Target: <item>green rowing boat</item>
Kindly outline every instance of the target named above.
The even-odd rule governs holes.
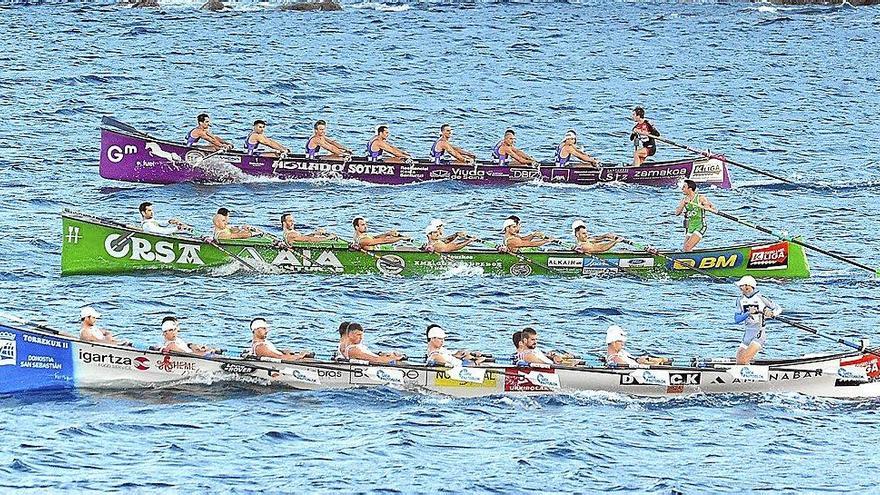
[[[427,252],[414,247],[398,247],[367,252],[353,249],[342,240],[313,243],[297,243],[287,246],[265,235],[249,239],[217,242],[212,239],[183,235],[158,235],[145,232],[139,227],[65,210],[62,214],[63,235],[61,265],[62,275],[130,273],[147,270],[204,271],[238,263],[265,273],[374,274],[398,276],[414,276],[461,271],[465,273],[524,276],[529,275],[578,276],[629,274],[645,277],[660,276],[679,278],[695,274],[689,267],[697,267],[719,277],[806,278],[810,273],[805,253],[799,245],[785,241],[778,241],[693,251],[688,253],[663,251],[658,254],[624,251],[587,255],[568,250],[541,250],[517,254],[503,253],[493,249],[470,249],[444,254]]]

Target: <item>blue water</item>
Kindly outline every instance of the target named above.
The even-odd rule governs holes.
[[[760,5],[645,2],[348,4],[341,14],[279,13],[265,3],[238,2],[235,12],[199,13],[196,2],[180,1],[157,12],[78,3],[0,9],[0,199],[1,205],[0,310],[73,330],[81,304],[94,304],[104,315],[103,326],[144,345],[160,341],[159,322],[166,313],[181,316],[185,338],[237,349],[248,342],[247,322],[256,314],[269,318],[277,344],[328,352],[341,319],[366,323],[370,344],[420,354],[425,324],[438,321],[462,344],[507,355],[511,331],[534,325],[547,346],[583,351],[602,346],[605,327],[614,322],[629,328],[632,347],[679,357],[732,355],[741,332],[731,323],[736,287],[707,280],[672,281],[515,279],[449,275],[422,279],[294,277],[262,275],[78,277],[60,279],[60,210],[70,208],[123,220],[135,220],[137,203],[152,200],[160,217],[181,217],[205,231],[216,207],[231,207],[234,220],[273,229],[279,213],[290,210],[308,227],[326,227],[347,235],[351,217],[364,214],[377,231],[392,227],[416,234],[436,215],[452,227],[491,237],[511,212],[524,218],[525,227],[564,236],[573,218],[586,218],[593,231],[613,231],[666,248],[680,245],[679,219],[671,215],[681,193],[634,187],[585,188],[537,186],[480,189],[448,183],[398,188],[343,182],[152,186],[108,182],[97,172],[99,116],[110,114],[157,135],[183,138],[198,112],[209,111],[218,134],[240,141],[257,117],[270,121],[269,135],[298,150],[316,118],[329,120],[331,136],[358,150],[378,123],[390,124],[394,144],[425,156],[440,123],[453,123],[457,144],[486,156],[505,128],[516,128],[521,148],[544,159],[567,128],[576,128],[587,151],[613,162],[628,160],[629,111],[640,103],[664,135],[788,177],[806,186],[782,186],[753,173],[734,169],[735,190],[707,192],[723,210],[878,266],[880,169],[876,158],[880,11],[876,8],[779,8]],[[242,385],[192,383],[183,389],[17,396],[0,399],[0,490],[44,493],[48,491],[189,492],[579,492],[714,493],[877,492],[877,400],[854,403],[793,396],[723,397],[653,400],[593,393],[548,398],[456,400],[384,390],[302,393]],[[878,282],[867,273],[811,252],[814,277],[804,282],[762,283],[762,292],[780,303],[790,315],[835,336],[878,338]],[[771,326],[767,356],[776,357],[835,349],[835,344],[777,324]],[[713,217],[704,246],[766,238],[747,228]],[[659,157],[682,156],[663,146]]]

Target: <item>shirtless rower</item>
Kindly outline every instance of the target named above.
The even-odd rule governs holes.
[[[565,135],[562,141],[556,149],[555,162],[557,166],[568,166],[570,162],[574,166],[589,166],[596,167],[599,163],[597,159],[582,151],[577,145],[577,133],[573,130],[569,130]],[[572,162],[572,157],[578,158],[582,162]]]
[[[588,254],[593,254],[606,252],[620,242],[621,238],[613,234],[609,233],[593,237],[589,236],[585,222],[581,220],[577,220],[572,223],[573,234],[577,242],[574,248],[576,252]]]
[[[154,211],[152,203],[148,202],[144,202],[139,205],[139,211],[142,218],[141,225],[144,232],[164,235],[176,233],[183,230],[191,230],[192,228],[179,220],[172,218],[167,221],[167,225],[163,226],[158,220],[154,218]]]
[[[358,216],[353,219],[352,223],[354,230],[353,244],[360,249],[367,250],[374,250],[376,245],[389,244],[393,244],[408,238],[399,234],[395,228],[382,234],[375,236],[370,236],[367,232],[367,221],[362,217]]]
[[[705,216],[705,210],[716,212],[718,211],[711,202],[704,195],[696,193],[697,187],[695,182],[689,179],[682,182],[682,191],[684,196],[679,203],[675,211],[676,216],[684,214],[684,219],[683,223],[685,231],[685,238],[683,249],[686,252],[692,251],[695,247],[702,239],[707,229],[707,222]]]
[[[652,365],[664,365],[671,364],[671,360],[667,358],[648,356],[643,356],[635,358],[627,352],[624,348],[627,338],[625,330],[621,327],[617,325],[610,325],[606,333],[606,343],[607,347],[606,358],[606,365],[610,367],[642,367]]]
[[[296,352],[288,350],[279,350],[267,339],[269,328],[267,321],[263,318],[258,317],[253,319],[250,324],[250,328],[253,334],[252,343],[250,350],[250,354],[255,357],[263,357],[272,358],[290,361],[298,361],[314,356],[314,354],[306,351]]]
[[[200,344],[189,344],[182,340],[179,336],[180,327],[177,318],[173,316],[165,316],[162,321],[162,328],[164,340],[161,350],[164,353],[174,352],[204,356],[210,354],[216,353],[220,350]]]
[[[210,117],[206,113],[202,113],[197,116],[197,126],[187,133],[187,147],[194,147],[199,141],[203,139],[210,144],[210,149],[217,150],[229,150],[234,147],[230,142],[226,141],[211,133],[209,129],[211,125]]]
[[[551,352],[545,353],[537,348],[538,342],[538,336],[536,331],[530,327],[525,327],[520,333],[521,340],[516,357],[515,363],[521,363],[549,365],[562,363],[567,357]]]
[[[243,239],[249,238],[256,235],[255,229],[247,225],[237,226],[229,226],[228,222],[230,213],[227,208],[219,208],[213,218],[214,237],[216,240]]]
[[[381,160],[383,153],[387,152],[394,157],[383,161],[392,162],[398,162],[413,159],[408,153],[390,144],[387,139],[390,134],[388,126],[382,125],[377,127],[376,134],[367,144],[366,148],[367,154],[367,160],[373,162]]]
[[[635,107],[632,113],[632,118],[635,123],[630,136],[630,141],[632,141],[635,147],[633,159],[633,166],[640,166],[648,157],[653,156],[656,152],[656,142],[653,136],[660,136],[659,132],[645,117],[645,110],[641,107]]]
[[[462,163],[472,164],[476,161],[476,156],[473,152],[466,151],[456,146],[451,143],[452,129],[449,124],[442,124],[440,130],[440,137],[432,146],[430,155],[435,164],[441,164],[445,155],[449,153],[457,162]]]
[[[475,238],[469,237],[465,231],[460,231],[448,236],[444,236],[442,220],[437,219],[433,219],[425,230],[427,241],[424,249],[429,252],[442,253],[454,252],[464,248],[476,240]]]
[[[512,163],[520,165],[531,165],[538,166],[539,164],[536,160],[524,152],[515,147],[516,138],[515,133],[512,129],[507,129],[504,134],[504,138],[495,145],[492,153],[493,159],[497,160],[499,165],[508,166]]]
[[[253,131],[245,138],[245,154],[250,155],[275,156],[276,158],[280,154],[288,154],[290,150],[276,141],[266,136],[264,132],[267,125],[265,121],[261,120],[256,120],[253,125]],[[275,150],[275,152],[259,152],[258,149],[261,144]]]
[[[352,155],[352,151],[335,141],[326,136],[326,122],[323,120],[318,120],[314,125],[314,134],[309,139],[306,144],[306,156],[311,159],[319,157],[318,152],[322,149],[329,151],[330,155],[322,155],[321,158],[340,158]]]
[[[322,228],[321,228],[310,234],[302,234],[295,230],[295,226],[294,219],[291,213],[284,213],[281,217],[281,223],[284,241],[288,243],[301,242],[321,242],[329,240],[336,237],[334,234],[328,233]]]
[[[81,328],[80,339],[89,342],[95,342],[114,345],[124,345],[129,342],[115,339],[112,333],[108,330],[98,328],[96,324],[101,315],[95,309],[90,306],[82,307],[80,314],[81,320]]]
[[[399,361],[405,359],[405,355],[395,352],[378,354],[371,352],[363,342],[364,329],[360,324],[354,323],[350,323],[347,328],[346,335],[349,342],[343,349],[342,355],[345,359],[366,361],[372,364],[395,364]]]
[[[547,237],[541,232],[535,232],[522,236],[519,235],[521,225],[518,217],[512,216],[504,221],[502,231],[504,238],[503,247],[507,252],[516,253],[522,248],[535,247],[540,247],[556,240]]]
[[[736,354],[737,364],[742,365],[750,364],[757,353],[763,349],[766,341],[765,320],[769,318],[774,318],[782,314],[782,308],[777,304],[757,292],[757,283],[753,277],[748,275],[741,278],[736,284],[740,289],[742,294],[737,303],[737,310],[734,318],[734,322],[744,324],[746,328],[743,337]]]
[[[444,346],[446,334],[443,328],[435,324],[430,324],[426,330],[427,345],[426,356],[426,363],[428,366],[443,365],[453,367],[474,364],[481,364],[487,359],[479,354],[463,350],[452,352]]]

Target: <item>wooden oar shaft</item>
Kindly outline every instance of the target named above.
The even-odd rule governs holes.
[[[648,134],[648,136],[656,140],[691,152],[709,158],[717,158],[727,163],[771,178],[790,184],[797,184],[792,181],[772,173],[747,165],[730,160],[727,157],[721,158],[706,151],[700,150],[687,145],[682,144],[657,136]]]
[[[250,264],[245,261],[239,256],[231,252],[223,247],[215,240],[205,236],[204,241],[213,246],[225,254],[231,257],[243,265],[243,266],[252,271],[256,271],[256,269]]]
[[[781,235],[767,228],[741,219],[722,211],[718,211],[706,210],[722,217],[743,225],[784,240],[788,241],[815,251],[838,260],[868,271],[880,277],[880,270],[866,265],[843,256],[836,254],[824,249],[787,236]]]

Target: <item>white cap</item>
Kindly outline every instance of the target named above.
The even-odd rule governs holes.
[[[88,317],[100,318],[101,315],[95,309],[90,306],[87,306],[82,308],[80,313],[81,319]]]
[[[508,227],[516,225],[516,222],[512,219],[507,218],[504,222],[502,228],[502,232],[504,232]]]
[[[621,327],[617,325],[611,325],[608,329],[606,335],[606,344],[610,344],[617,341],[621,341],[626,342],[627,338],[625,330]]]
[[[572,230],[575,231],[579,228],[581,227],[586,228],[587,226],[585,222],[581,220],[577,220],[572,223]]]
[[[268,329],[270,327],[269,326],[266,320],[262,318],[256,318],[251,322],[250,326],[250,330],[254,331],[259,328],[264,328]]]
[[[440,219],[432,219],[429,224],[425,229],[425,234],[430,234],[437,231],[441,227],[444,225],[443,221]]]
[[[433,325],[428,332],[427,337],[428,339],[437,338],[445,338],[446,334],[444,330],[439,326]]]
[[[564,135],[564,139],[575,139],[578,137],[577,136],[574,130],[570,130]]]
[[[736,283],[737,286],[741,287],[745,285],[751,286],[751,287],[755,288],[757,287],[757,283],[754,277],[750,276],[751,275],[747,275],[745,276],[744,276],[738,281]]]
[[[162,327],[162,331],[165,332],[174,329],[178,327],[178,322],[174,320],[167,320],[163,322]]]

